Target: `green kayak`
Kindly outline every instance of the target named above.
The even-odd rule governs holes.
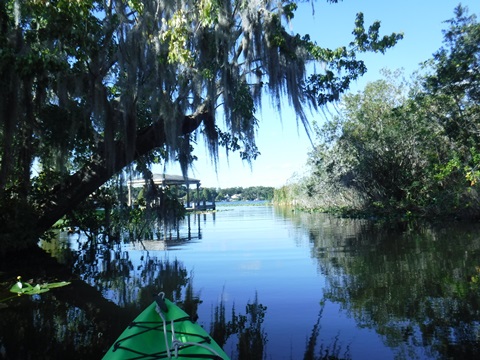
[[[125,330],[107,352],[103,359],[191,359],[230,359],[219,345],[215,342],[201,326],[192,322],[186,313],[161,294],[156,297],[154,302],[143,311]]]

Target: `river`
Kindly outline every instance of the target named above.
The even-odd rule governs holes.
[[[75,233],[62,233],[51,242],[41,244],[61,262],[73,266],[75,272],[87,285],[83,287],[73,284],[71,289],[55,289],[40,295],[10,299],[0,311],[0,358],[12,359],[100,358],[131,318],[151,301],[152,294],[163,291],[174,300],[196,310],[199,323],[208,330],[219,323],[232,325],[232,319],[244,319],[244,324],[223,335],[225,351],[234,359],[318,359],[327,354],[333,359],[459,359],[478,358],[480,351],[480,231],[479,224],[417,225],[387,225],[362,220],[340,219],[323,214],[308,214],[265,205],[249,206],[222,204],[215,213],[191,214],[178,229],[165,235],[152,233],[151,238],[140,241],[131,234],[116,245]],[[239,338],[249,332],[249,349],[241,349]]]

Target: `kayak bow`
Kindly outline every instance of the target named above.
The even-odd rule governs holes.
[[[215,359],[230,360],[223,350],[200,325],[193,323],[185,312],[169,300],[164,298],[164,294],[160,293],[152,304],[145,309],[124,331],[104,356],[103,360],[134,359]]]

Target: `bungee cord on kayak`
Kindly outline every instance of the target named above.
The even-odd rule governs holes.
[[[216,352],[215,350],[208,346],[201,343],[188,342],[183,342],[176,338],[174,323],[174,319],[170,321],[171,326],[172,342],[172,347],[175,354],[174,358],[178,358],[178,352],[180,348],[190,346],[199,346],[211,352],[216,357],[214,358],[222,359],[221,355]],[[166,345],[168,343],[167,332],[167,321],[165,317],[164,312],[168,312],[168,308],[165,303],[164,298],[164,294],[162,291],[156,298],[155,300],[157,304],[156,306],[156,310],[163,322],[164,336]],[[166,351],[167,351],[168,358],[171,358],[171,350],[167,347]],[[209,337],[204,340],[208,341]],[[195,335],[194,333],[189,335]]]
[[[132,322],[112,346],[105,356],[103,360],[120,359],[205,359],[228,360],[229,358],[222,349],[199,324],[193,323],[188,315],[173,303],[166,299],[162,291],[155,297],[155,301]]]

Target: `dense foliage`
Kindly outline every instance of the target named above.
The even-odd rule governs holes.
[[[288,23],[294,16],[297,4],[291,1],[242,0],[7,0],[0,2],[0,159],[0,209],[2,228],[1,247],[35,245],[37,235],[50,227],[128,165],[137,162],[130,169],[149,176],[148,165],[154,162],[179,161],[185,173],[194,157],[193,148],[203,138],[214,160],[221,145],[228,151],[238,151],[243,159],[250,162],[259,154],[254,140],[258,122],[256,110],[265,95],[280,109],[284,99],[294,107],[298,122],[309,128],[305,112],[337,99],[349,86],[350,82],[366,72],[365,64],[356,58],[357,53],[366,51],[383,52],[402,37],[397,34],[379,36],[379,21],[365,28],[362,13],[357,16],[352,42],[337,49],[322,48],[305,35],[290,33]],[[308,64],[322,64],[315,73],[308,73]]]
[[[316,128],[317,147],[310,155],[311,175],[291,186],[277,191],[278,200],[290,200],[294,198],[301,206],[342,211],[357,211],[384,216],[413,216],[436,217],[445,215],[459,217],[480,217],[480,200],[477,187],[480,176],[480,26],[475,15],[469,15],[467,9],[460,6],[455,9],[455,18],[448,22],[449,27],[444,32],[444,46],[435,53],[430,61],[426,63],[426,71],[409,83],[403,80],[400,73],[386,73],[385,79],[370,83],[363,91],[343,96],[338,114]]]

